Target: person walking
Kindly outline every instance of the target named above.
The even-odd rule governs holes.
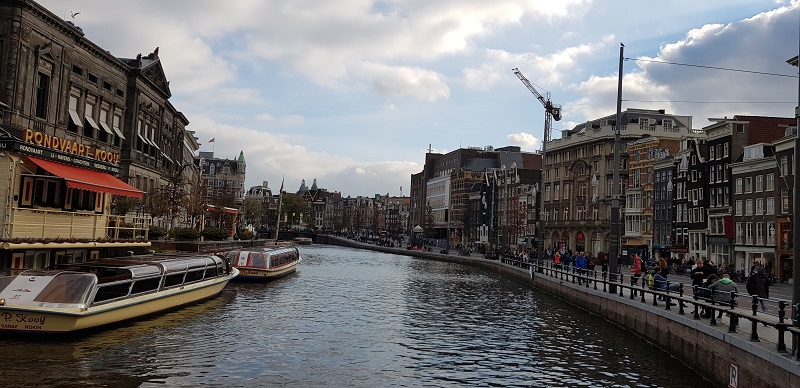
[[[639,280],[642,275],[642,261],[639,255],[634,254],[633,259],[633,264],[630,269],[633,274],[632,284],[637,285]]]
[[[770,282],[765,274],[764,267],[762,266],[758,266],[755,271],[747,278],[746,287],[748,294],[757,296],[763,313],[768,313],[767,300],[769,297],[769,288]]]

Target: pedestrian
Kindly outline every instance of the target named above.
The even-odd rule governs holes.
[[[639,255],[634,254],[633,259],[633,264],[630,269],[633,274],[632,281],[632,285],[638,285],[638,282],[642,275],[642,263],[641,259]]]
[[[710,286],[715,283],[716,283],[718,279],[717,276],[712,274],[698,287],[694,287],[696,294],[699,299],[710,300],[711,296]],[[701,316],[704,318],[711,318],[711,310],[706,308],[703,306],[701,310]]]
[[[762,312],[764,313],[768,312],[767,304],[767,300],[769,297],[769,281],[762,266],[758,266],[755,272],[748,277],[746,283],[746,287],[748,294],[757,296]]]
[[[695,261],[695,266],[692,271],[691,276],[693,286],[699,286],[703,284],[704,280],[708,277],[703,270],[703,262],[699,259]]]
[[[657,260],[658,266],[658,270],[661,276],[665,278],[667,278],[669,274],[669,268],[667,262],[663,257],[659,257]]]

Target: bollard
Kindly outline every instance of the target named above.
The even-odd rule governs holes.
[[[780,300],[778,303],[779,310],[778,315],[779,319],[779,323],[783,324],[784,323],[786,314],[785,309],[786,308],[788,303],[786,301]]]
[[[738,316],[732,312],[729,313],[730,316],[728,331],[730,333],[734,333],[736,332],[736,328],[738,325]]]
[[[787,349],[785,341],[784,336],[786,329],[786,325],[784,324],[779,324],[774,327],[778,330],[778,341],[776,345],[776,351],[784,353],[788,352],[787,351]]]
[[[642,288],[640,292],[641,296],[641,301],[642,303],[646,303],[645,295],[646,293],[645,289],[646,287],[646,283],[643,278],[642,280],[641,287]]]
[[[602,276],[603,284],[603,291],[604,293],[608,292],[607,289],[607,282],[606,280],[607,276],[607,272],[603,272]]]

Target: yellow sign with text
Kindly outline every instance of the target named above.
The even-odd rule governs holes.
[[[92,158],[99,161],[111,163],[119,163],[121,155],[75,142],[52,135],[46,134],[42,132],[26,129],[23,140],[36,145],[80,156]]]

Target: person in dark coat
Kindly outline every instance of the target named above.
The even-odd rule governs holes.
[[[696,262],[696,266],[693,270],[691,274],[692,284],[694,286],[698,286],[702,285],[707,276],[703,270],[704,263],[698,259]]]
[[[746,283],[746,287],[748,294],[758,296],[762,312],[764,313],[768,312],[767,303],[766,299],[769,299],[769,287],[770,283],[765,274],[764,267],[758,266],[755,272],[748,277]]]

